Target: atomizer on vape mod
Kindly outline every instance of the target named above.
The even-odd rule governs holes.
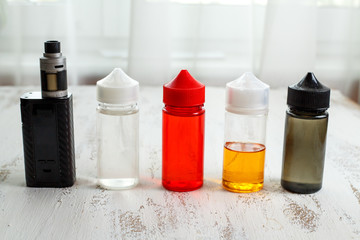
[[[41,80],[42,92],[29,92],[21,96],[21,111],[23,138],[26,183],[28,187],[67,187],[73,185],[76,177],[75,172],[74,140],[73,125],[72,94],[67,92],[66,59],[62,55],[60,51],[60,42],[56,41],[47,41],[45,44],[45,52],[40,60]]]

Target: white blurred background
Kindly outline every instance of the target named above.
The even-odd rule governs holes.
[[[262,80],[274,88],[287,86],[297,82],[309,71],[313,71],[319,80],[330,87],[338,89],[355,101],[359,101],[360,61],[360,0],[46,0],[0,0],[0,85],[39,85],[39,59],[43,52],[43,42],[47,40],[61,40],[63,53],[67,58],[69,84],[93,84],[106,75],[115,67],[121,67],[132,77],[142,84],[159,85],[167,82],[177,75],[180,69],[188,69],[193,76],[207,85],[220,86],[238,77],[245,71],[252,71]]]

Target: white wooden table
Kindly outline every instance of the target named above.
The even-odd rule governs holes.
[[[161,185],[161,127],[162,87],[141,87],[140,124],[140,185],[134,189],[122,191],[108,191],[100,189],[96,186],[95,97],[95,86],[70,88],[74,95],[75,146],[77,173],[77,182],[72,188],[54,189],[27,188],[25,184],[19,99],[22,93],[36,90],[40,87],[0,87],[0,137],[0,239],[360,239],[360,107],[343,96],[338,92],[332,91],[323,189],[317,193],[308,195],[291,194],[282,189],[280,185],[285,109],[286,111],[286,89],[272,90],[270,94],[270,109],[268,123],[264,190],[249,194],[238,194],[225,191],[221,188],[224,115],[224,89],[206,87],[206,129],[204,186],[196,191],[184,193],[170,192],[163,189]]]

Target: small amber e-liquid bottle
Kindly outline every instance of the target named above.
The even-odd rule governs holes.
[[[329,107],[330,93],[330,89],[320,83],[316,78],[314,74],[309,72],[299,83],[288,87],[288,92],[287,103],[289,108],[286,113],[284,143],[282,171],[281,184],[283,188],[289,191],[297,193],[314,193],[321,189],[322,185],[325,153],[328,118],[327,110]]]
[[[245,73],[239,78],[226,84],[226,90],[225,134],[224,148],[223,175],[222,184],[225,189],[229,191],[242,193],[258,191],[262,189],[264,180],[265,144],[266,126],[268,107],[269,86],[258,79],[251,73]]]

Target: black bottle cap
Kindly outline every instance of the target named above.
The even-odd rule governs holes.
[[[287,105],[296,109],[313,111],[316,110],[325,110],[329,108],[330,96],[330,89],[320,83],[312,72],[308,72],[306,76],[298,83],[290,86],[288,88]]]
[[[44,44],[45,49],[45,53],[60,53],[60,42],[58,41],[46,41]]]

